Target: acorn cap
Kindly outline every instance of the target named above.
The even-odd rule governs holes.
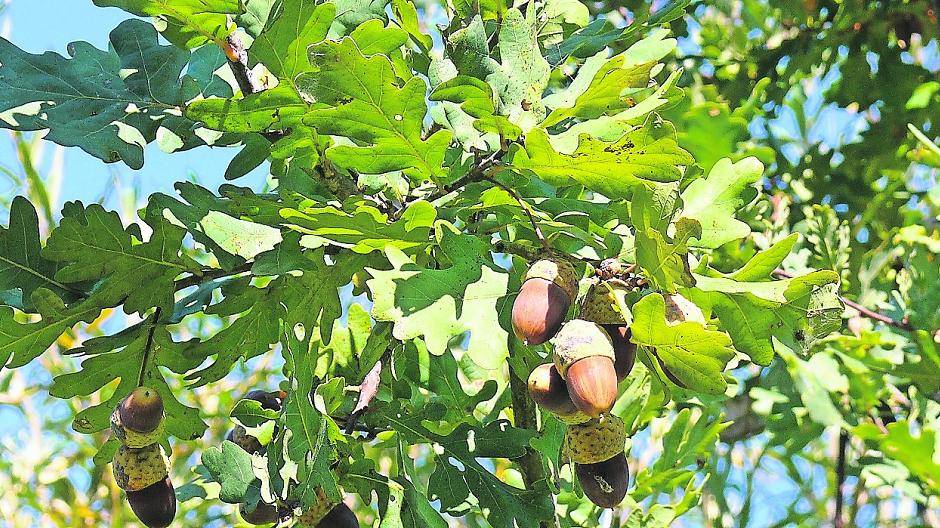
[[[318,528],[359,528],[359,523],[357,518],[354,513],[346,504],[341,502],[332,509],[318,524]]]
[[[613,360],[605,356],[590,356],[578,360],[569,366],[566,378],[569,393],[571,400],[580,411],[592,417],[596,417],[611,410],[618,396],[618,381]]]
[[[540,278],[556,284],[565,292],[570,301],[577,299],[578,289],[578,276],[573,266],[567,261],[560,259],[543,259],[533,263],[527,271],[523,282],[527,281],[534,278]]]
[[[136,431],[125,426],[121,418],[121,413],[119,409],[115,409],[111,416],[111,430],[115,437],[125,446],[131,448],[142,448],[159,442],[165,437],[165,427],[164,420],[161,420],[157,428],[149,432],[143,433]]]
[[[562,421],[566,423],[583,423],[589,421],[591,417],[580,411],[571,399],[566,382],[560,375],[552,362],[537,366],[531,373],[528,379],[528,387],[530,395],[535,402],[544,409],[553,413]]]
[[[603,329],[595,323],[579,319],[566,322],[552,340],[554,347],[554,361],[560,374],[567,379],[567,370],[574,363],[583,358],[593,356],[602,356],[607,357],[613,362],[615,358],[611,339]]]
[[[171,525],[176,515],[177,505],[175,490],[170,478],[165,478],[141,490],[127,492],[127,499],[133,511],[142,524],[150,528],[165,528]]]
[[[686,321],[698,322],[704,325],[706,321],[703,313],[697,305],[680,294],[677,293],[664,296],[665,306],[665,313],[667,324],[674,326]]]
[[[591,464],[608,460],[618,454],[623,452],[626,439],[626,432],[624,423],[617,415],[608,414],[584,424],[569,426],[566,432],[564,449],[571,461],[580,464]]]
[[[140,433],[148,433],[157,429],[163,420],[164,412],[164,405],[161,397],[157,391],[150,387],[141,386],[137,388],[121,402],[117,409],[120,415],[120,420],[124,427]]]
[[[586,496],[596,505],[602,508],[613,508],[619,505],[625,497],[629,482],[629,468],[625,454],[621,452],[608,460],[592,464],[575,464],[575,472]]]
[[[114,477],[118,486],[126,491],[139,491],[152,485],[162,480],[168,476],[168,462],[159,444],[155,444],[139,449],[128,448],[122,445],[115,455],[112,466]]]
[[[632,291],[627,283],[617,278],[595,282],[590,288],[584,298],[579,315],[580,318],[600,324],[632,324],[632,317],[626,297]]]

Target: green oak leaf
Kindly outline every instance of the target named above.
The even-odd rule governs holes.
[[[313,202],[302,203],[296,208],[283,208],[280,213],[286,226],[303,234],[301,244],[306,247],[317,247],[329,244],[349,249],[358,253],[366,253],[383,250],[391,246],[410,252],[427,246],[429,233],[437,215],[433,206],[422,200],[415,201],[403,211],[398,219],[392,222],[369,201],[351,200],[339,208],[333,205]]]
[[[394,322],[393,336],[402,341],[422,337],[431,353],[436,355],[445,354],[449,341],[465,332],[470,331],[467,353],[476,364],[485,369],[494,369],[501,366],[508,354],[507,342],[508,334],[499,323],[497,305],[501,299],[507,296],[508,275],[500,271],[489,259],[490,245],[474,236],[458,234],[445,227],[439,242],[442,253],[452,264],[444,269],[424,269],[417,265],[399,249],[393,246],[386,247],[385,253],[394,268],[388,271],[366,268],[373,278],[366,281],[375,301],[371,313],[376,320]]]
[[[421,77],[411,77],[400,87],[390,59],[379,55],[368,57],[363,55],[354,39],[345,38],[338,42],[329,41],[310,47],[310,58],[315,70],[301,75],[297,82],[301,92],[318,101],[303,118],[304,123],[315,128],[318,133],[348,137],[360,146],[336,145],[326,151],[327,157],[338,166],[365,174],[377,174],[398,170],[417,181],[440,177],[443,173],[444,154],[452,136],[451,131],[441,130],[422,140],[423,120],[427,111],[425,96],[427,85]]]
[[[224,502],[234,504],[245,502],[256,479],[252,467],[252,456],[234,443],[225,439],[220,447],[210,446],[202,453],[201,461],[213,479],[221,485],[219,499]]]
[[[50,52],[37,56],[24,52],[0,37],[0,127],[25,131],[49,130],[44,139],[66,146],[78,146],[91,155],[110,163],[120,161],[135,169],[143,167],[144,146],[160,137],[162,144],[176,150],[189,149],[206,143],[198,134],[199,128],[195,122],[178,114],[178,108],[198,95],[201,88],[196,80],[181,74],[190,59],[189,51],[159,44],[156,31],[152,25],[140,20],[126,20],[110,33],[111,51],[101,51],[84,42],[75,42],[69,46],[71,59]],[[210,83],[202,88],[220,89],[219,93],[201,93],[201,95],[226,95],[231,92],[217,83]]]
[[[183,273],[197,273],[201,267],[182,252],[182,245],[185,231],[161,218],[153,220],[153,232],[148,242],[141,242],[140,226],[134,225],[126,229],[117,213],[107,211],[97,203],[85,208],[79,201],[65,204],[61,224],[52,232],[43,251],[44,257],[62,264],[55,276],[56,280],[68,283],[96,281],[95,298],[104,306],[116,306],[123,303],[126,313],[143,312],[152,307],[159,307],[171,313],[174,303],[174,280]]]
[[[940,493],[940,465],[936,462],[934,457],[937,433],[935,429],[922,427],[916,437],[911,432],[911,424],[903,420],[887,425],[887,435],[880,439],[880,444],[883,452],[890,457],[899,461],[907,467],[915,476],[921,480],[935,493]]]
[[[559,153],[552,146],[547,133],[541,129],[533,129],[526,136],[524,149],[517,149],[511,157],[511,166],[516,169],[530,172],[546,182],[556,186],[579,184],[613,199],[628,198],[635,187],[645,182],[671,182],[679,180],[681,173],[681,166],[691,164],[694,160],[670,137],[655,137],[648,127],[641,127],[628,132],[612,143],[601,141],[588,136],[582,136],[576,150],[570,154]]]
[[[696,283],[689,267],[688,256],[688,248],[690,239],[701,235],[701,227],[697,221],[689,218],[681,218],[674,223],[674,235],[669,235],[670,221],[675,211],[677,187],[673,185],[651,185],[637,187],[631,202],[631,215],[635,229],[636,261],[649,280],[662,291],[674,292],[679,286],[690,286]]]
[[[490,67],[491,73],[485,79],[492,87],[497,99],[496,107],[499,114],[508,117],[511,122],[526,130],[542,121],[545,116],[545,108],[542,99],[542,94],[548,85],[551,69],[547,61],[542,57],[538,42],[538,31],[534,8],[529,8],[524,16],[517,8],[506,10],[500,25],[497,48],[501,58],[501,63]]]
[[[299,122],[308,106],[290,85],[286,84],[240,98],[223,99],[219,98],[202,99],[191,102],[185,109],[185,114],[188,118],[200,122],[210,129],[240,134],[284,130]]]
[[[679,380],[685,388],[693,391],[717,395],[724,393],[727,383],[722,375],[727,364],[735,355],[730,337],[725,333],[707,329],[699,322],[685,321],[674,325],[667,323],[665,300],[660,293],[651,293],[636,303],[633,308],[632,342],[644,347],[661,368]]]
[[[336,6],[332,3],[319,3],[312,0],[294,0],[296,1],[278,3],[272,12],[264,30],[253,42],[250,55],[251,59],[262,63],[278,78],[293,84],[298,74],[312,69],[307,50],[310,45],[320,42],[325,38],[337,12]]]
[[[466,147],[477,147],[481,149],[487,149],[486,143],[480,143],[479,134],[464,132],[459,128],[466,116],[454,114],[458,112],[474,118],[469,120],[472,124],[474,130],[478,132],[492,132],[510,140],[517,140],[522,134],[522,129],[504,116],[496,114],[492,90],[489,84],[474,77],[459,75],[439,84],[431,94],[430,101],[444,101],[445,123],[451,124],[457,138]],[[460,105],[458,110],[446,105]],[[433,115],[438,106],[431,109]]]
[[[27,322],[18,317],[12,307],[0,306],[0,365],[9,368],[16,368],[26,365],[49,349],[62,334],[80,322],[91,322],[100,315],[102,308],[96,299],[90,299],[66,308],[63,300],[50,290],[41,287],[34,290],[30,298],[30,305],[36,308],[41,314],[41,321]]]
[[[240,13],[240,2],[236,0],[93,0],[95,5],[101,7],[117,7],[133,14],[144,17],[153,17],[165,21],[167,26],[163,31],[164,36],[170,41],[186,49],[195,48],[210,42],[222,44],[231,32],[225,16]]]
[[[438,434],[425,427],[426,420],[437,421],[429,412],[410,413],[393,404],[376,418],[393,426],[410,444],[421,443],[432,444],[436,465],[430,479],[431,500],[439,500],[443,511],[461,515],[466,502],[471,496],[476,499],[479,509],[485,512],[488,523],[495,528],[537,528],[541,521],[551,519],[554,509],[548,493],[537,490],[524,490],[504,483],[481,464],[480,458],[514,458],[524,454],[532,437],[532,432],[514,427],[505,420],[495,420],[483,426],[472,426],[463,422],[448,435]]]
[[[749,157],[736,162],[724,157],[713,165],[707,177],[693,181],[682,193],[683,210],[680,217],[695,219],[702,225],[702,235],[690,241],[690,246],[707,248],[717,248],[726,243],[746,237],[751,231],[749,226],[735,217],[735,213],[756,199],[758,191],[755,185],[763,176],[763,164],[755,157]]]
[[[392,0],[332,0],[336,7],[336,18],[331,28],[331,33],[343,35],[347,34],[353,29],[370,20],[379,20],[383,22],[387,22],[386,7]]]
[[[173,341],[165,326],[151,316],[143,322],[123,330],[117,334],[90,339],[78,348],[71,350],[68,354],[88,358],[82,361],[80,370],[55,377],[49,391],[52,396],[64,399],[86,396],[102,390],[116,380],[121,381],[107,399],[102,398],[100,403],[84,409],[75,416],[73,426],[76,431],[87,434],[98,432],[109,428],[111,412],[138,386],[138,379],[142,379],[144,385],[155,389],[162,397],[166,411],[166,430],[170,434],[187,442],[199,438],[208,426],[201,420],[199,410],[182,404],[167,384],[159,367],[165,367],[178,375],[198,366],[199,359],[184,354],[185,345]]]
[[[773,337],[796,351],[807,351],[813,342],[835,330],[841,325],[842,304],[837,295],[838,274],[832,271],[816,271],[803,276],[780,280],[771,280],[770,276],[791,250],[799,235],[793,234],[756,255],[738,271],[725,275],[714,272],[707,276],[695,274],[696,286],[691,291],[692,299],[701,306],[710,307],[720,321],[720,327],[730,334],[737,349],[751,357],[754,362],[763,365],[768,365],[774,356]]]
[[[83,294],[83,289],[57,281],[55,275],[62,264],[45,258],[41,254],[41,245],[38,216],[34,207],[25,197],[18,196],[13,199],[9,213],[9,225],[5,228],[0,225],[0,291],[19,290],[21,301],[13,306],[19,309],[32,309],[30,297],[38,288],[46,288],[68,302],[76,299]]]

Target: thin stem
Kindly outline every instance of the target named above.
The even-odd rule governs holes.
[[[159,306],[154,310],[153,320],[148,330],[143,356],[137,382],[137,386],[142,386],[144,382],[148,363],[149,363],[152,350],[155,331],[160,319],[162,310]]]
[[[846,457],[849,437],[845,430],[840,431],[838,450],[836,464],[836,479],[835,502],[835,509],[833,523],[834,528],[845,528],[843,515],[844,503],[844,490],[846,475]]]
[[[200,274],[196,274],[180,279],[175,282],[175,288],[177,291],[222,277],[238,275],[248,272],[252,269],[253,262],[246,262],[230,270],[216,269],[211,269],[205,270]]]
[[[865,307],[858,303],[843,296],[839,295],[839,299],[846,305],[858,311],[860,315],[883,323],[896,328],[908,331],[914,331],[913,326],[906,317],[899,321]],[[774,275],[785,278],[793,278],[793,274],[777,268],[773,273]]]
[[[527,216],[532,226],[536,236],[545,250],[550,251],[551,249],[536,220],[534,211],[528,203],[512,188],[498,181],[488,172],[481,177],[486,180],[501,188],[513,197],[518,203]]]

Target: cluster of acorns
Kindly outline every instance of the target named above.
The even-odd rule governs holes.
[[[171,524],[176,514],[176,499],[175,490],[169,476],[168,462],[160,443],[164,436],[164,405],[161,397],[154,389],[142,386],[134,390],[111,415],[111,426],[114,436],[120,440],[121,445],[113,460],[113,475],[118,486],[125,490],[131,508],[142,523],[151,528],[165,528]]]
[[[554,362],[541,365],[532,371],[528,381],[530,395],[542,408],[551,412],[568,425],[565,441],[565,452],[587,497],[599,507],[612,508],[624,499],[629,481],[629,471],[624,451],[626,433],[623,421],[610,412],[618,396],[618,383],[630,373],[636,359],[636,345],[630,341],[629,317],[624,313],[625,298],[634,288],[626,282],[613,276],[594,281],[583,300],[578,318],[564,322],[568,309],[577,298],[579,281],[573,267],[564,260],[539,260],[528,270],[520,292],[513,305],[512,322],[517,337],[528,345],[538,345],[552,340]]]
[[[271,524],[296,515],[297,525],[303,528],[359,528],[358,520],[350,508],[344,502],[334,503],[318,487],[317,499],[313,505],[305,510],[295,510],[285,505],[281,506],[260,501],[250,511],[245,504],[240,504],[240,513],[243,519],[250,524],[261,525]],[[265,448],[258,439],[250,435],[245,428],[239,425],[227,433],[226,439],[236,444],[250,454],[262,456],[265,452]],[[282,392],[272,393],[260,390],[252,390],[244,398],[259,402],[264,409],[280,411],[286,394]]]

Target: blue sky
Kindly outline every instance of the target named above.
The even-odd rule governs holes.
[[[142,197],[158,191],[173,192],[173,182],[193,178],[213,190],[224,181],[221,175],[238,149],[203,147],[182,153],[166,154],[151,144],[146,150],[144,168],[135,171],[120,163],[106,164],[76,148],[66,149],[64,178],[58,207],[63,199],[93,202],[107,196],[106,205],[116,208],[118,196],[113,191],[117,181],[121,188],[138,188]],[[0,0],[0,5],[7,4],[0,14],[0,34],[26,51],[36,54],[51,51],[65,55],[68,43],[79,40],[86,41],[99,48],[107,48],[109,31],[131,16],[117,8],[96,8],[90,0]],[[15,169],[19,167],[12,142],[5,130],[0,135],[0,166]],[[240,185],[256,187],[262,184],[265,176],[264,171],[258,170],[236,182]],[[0,193],[10,193],[8,182],[0,178]],[[52,157],[52,145],[47,144],[46,166]]]

